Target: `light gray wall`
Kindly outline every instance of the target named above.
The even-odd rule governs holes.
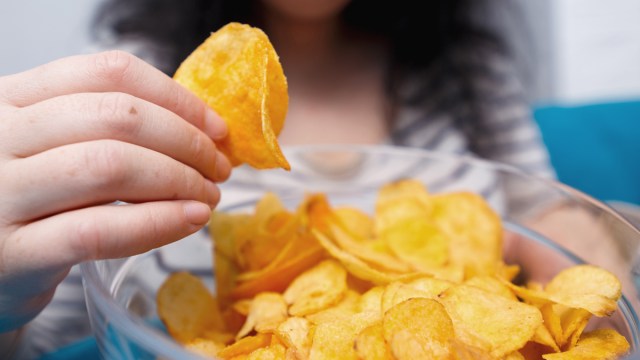
[[[95,0],[1,0],[0,5],[0,76],[22,71],[61,57],[86,52],[90,44],[88,28],[93,12],[99,1]]]

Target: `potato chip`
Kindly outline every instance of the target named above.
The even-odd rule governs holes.
[[[340,223],[353,237],[355,239],[359,239],[362,241],[370,240],[373,236],[374,222],[370,216],[357,208],[344,206],[333,209],[333,212]]]
[[[184,346],[189,350],[197,353],[201,355],[213,358],[218,354],[218,352],[226,346],[224,343],[219,343],[215,341],[208,339],[199,338],[195,338],[185,343]]]
[[[397,222],[395,225],[385,228],[380,235],[393,254],[407,263],[416,271],[425,271],[445,265],[449,259],[450,247],[450,239],[443,234],[438,227],[426,219],[415,218]]]
[[[267,347],[257,349],[250,353],[245,359],[248,360],[286,360],[286,351],[285,347],[279,344],[272,344]]]
[[[201,98],[223,118],[229,127],[228,135],[224,140],[217,142],[218,147],[229,159],[234,166],[245,163],[259,169],[279,167],[289,170],[290,166],[278,145],[277,138],[284,124],[288,106],[287,83],[279,59],[268,38],[260,29],[237,23],[230,23],[215,32],[184,60],[174,75],[174,79]]]
[[[472,278],[465,281],[465,284],[477,287],[486,291],[492,293],[503,296],[508,299],[516,301],[518,300],[516,296],[511,289],[498,279],[494,277],[490,276],[477,276]]]
[[[619,358],[628,353],[630,346],[625,338],[614,330],[610,329],[600,329],[584,334],[574,347],[566,352],[546,354],[542,356],[545,360],[568,360],[591,359],[614,359]]]
[[[350,289],[348,289],[342,299],[336,304],[330,307],[314,313],[306,315],[306,319],[315,324],[317,324],[343,318],[348,318],[359,312],[359,305],[360,295],[356,292]]]
[[[189,342],[199,337],[208,329],[215,329],[224,330],[225,326],[218,308],[216,300],[205,286],[200,279],[186,272],[178,272],[170,275],[160,287],[157,294],[158,315],[166,327],[168,332],[177,340],[183,343]]]
[[[231,301],[231,293],[236,284],[236,279],[240,271],[235,255],[236,251],[236,240],[238,229],[245,227],[251,222],[251,216],[247,214],[230,214],[214,211],[211,216],[210,223],[210,234],[214,240],[214,255],[216,286],[216,292],[221,309],[226,309]]]
[[[345,294],[347,289],[346,278],[347,274],[345,270],[338,262],[331,260],[325,260],[313,268],[305,272],[295,279],[284,292],[284,299],[289,306],[289,314],[296,316],[302,316],[314,313],[324,309],[339,302]]]
[[[613,274],[603,269],[590,265],[579,265],[564,270],[557,274],[547,285],[544,289],[545,292],[550,294],[552,299],[557,302],[573,308],[582,308],[597,316],[606,316],[611,314],[616,308],[616,303],[621,295],[621,283]]]
[[[329,238],[318,231],[314,231],[313,234],[320,243],[327,251],[330,255],[342,263],[349,273],[358,278],[377,284],[386,284],[404,277],[399,275],[392,275],[375,269],[354,255],[337,247]]]
[[[544,324],[541,324],[536,330],[533,337],[529,340],[539,344],[544,345],[552,349],[556,352],[561,352],[558,344],[549,330]]]
[[[365,328],[379,320],[379,317],[371,313],[358,313],[352,317],[318,324],[315,330],[308,360],[340,359],[357,359],[357,355],[354,347],[354,341],[357,335]]]
[[[241,338],[247,335],[254,330],[260,333],[265,332],[272,332],[276,329],[278,325],[286,320],[288,316],[287,310],[287,306],[281,294],[272,292],[262,292],[255,297],[251,302],[250,309],[245,323],[243,327],[237,334],[237,338]]]
[[[360,312],[380,312],[382,308],[382,297],[386,288],[385,286],[376,286],[371,288],[359,297],[358,310]]]
[[[560,318],[557,311],[553,309],[557,307],[563,305],[559,305],[550,303],[547,303],[539,307],[542,316],[545,327],[549,330],[549,332],[555,340],[556,346],[561,346],[564,344],[565,340]]]
[[[362,239],[358,239],[340,226],[331,223],[329,226],[332,237],[336,244],[346,252],[353,254],[369,265],[378,270],[391,273],[407,273],[412,271],[411,267],[406,263],[384,251],[378,251],[366,245]]]
[[[432,205],[428,192],[424,184],[418,180],[414,179],[402,179],[383,185],[379,190],[376,205],[376,211],[378,211],[380,206],[395,202],[399,200],[402,201],[409,199],[416,199],[428,213]],[[376,217],[377,218],[381,215],[377,212]]]
[[[500,218],[490,207],[482,197],[476,194],[468,192],[459,192],[457,193],[437,194],[432,196],[433,210],[431,218],[450,239],[451,259],[452,263],[464,266],[466,279],[477,275],[494,275],[500,267],[502,260],[502,230]]]
[[[254,351],[258,349],[266,347],[270,345],[272,336],[271,334],[262,333],[254,336],[248,336],[241,339],[219,351],[218,354],[219,357],[225,359],[231,359],[231,358],[244,355],[244,356],[248,355]]]
[[[534,335],[536,330],[542,323],[542,318],[539,309],[521,302],[508,299],[500,295],[490,293],[470,285],[456,285],[443,292],[439,297],[439,301],[443,304],[452,320],[454,326],[456,337],[464,343],[490,352],[493,357],[500,357],[519,349]]]
[[[383,333],[394,357],[399,360],[408,359],[448,359],[453,354],[452,341],[454,334],[454,328],[451,320],[443,306],[435,300],[420,298],[413,298],[405,301],[391,308],[385,313],[383,321]],[[416,321],[416,319],[424,319],[427,321]]]
[[[420,298],[435,299],[441,293],[453,285],[451,282],[439,279],[428,277],[424,277],[408,281],[407,282],[397,281],[387,285],[382,295],[381,304],[382,313],[384,313],[392,307],[411,298]]]
[[[579,308],[584,309],[597,316],[609,316],[616,308],[617,301],[621,295],[621,284],[615,276],[606,270],[589,265],[578,265],[562,271],[555,276],[543,290],[528,289],[509,283],[505,283],[520,297],[533,304],[540,306],[545,303],[556,303],[571,308]]]
[[[241,270],[246,271],[255,271],[263,268],[272,262],[280,253],[291,237],[295,235],[298,223],[297,218],[287,211],[278,197],[272,193],[267,193],[258,201],[254,214],[245,225],[235,230],[235,250],[236,260]]]
[[[285,344],[287,348],[292,350],[294,356],[298,359],[304,359],[308,358],[312,340],[312,324],[307,319],[299,317],[290,317],[280,324],[275,331],[276,336]]]
[[[290,258],[284,258],[282,263],[278,263],[277,266],[270,266],[258,272],[247,281],[239,283],[231,292],[230,296],[235,299],[240,299],[254,296],[263,291],[282,291],[287,288],[293,279],[301,273],[317,264],[321,260],[326,257],[324,250],[316,245],[308,248]]]
[[[366,360],[392,360],[394,359],[388,346],[384,338],[382,322],[380,321],[362,330],[357,336],[355,340],[354,347],[359,359]]]

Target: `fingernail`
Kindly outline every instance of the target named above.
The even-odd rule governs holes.
[[[224,120],[216,113],[211,109],[207,108],[205,115],[205,119],[204,130],[206,134],[214,140],[219,140],[225,137],[228,132],[228,128]]]
[[[207,198],[207,202],[209,205],[211,209],[215,207],[219,201],[220,195],[218,187],[211,181],[207,179],[205,179],[205,187],[207,194],[206,193]]]
[[[221,151],[216,151],[216,180],[221,181],[228,179],[231,170],[231,166],[230,162],[225,155],[220,152]]]
[[[211,213],[211,208],[207,205],[203,203],[192,201],[185,203],[183,207],[186,219],[189,223],[200,226],[206,224],[209,220]]]

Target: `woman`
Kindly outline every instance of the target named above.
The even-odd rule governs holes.
[[[331,0],[193,1],[185,3],[168,0],[108,0],[99,13],[97,32],[102,47],[125,49],[141,57],[169,75],[210,32],[233,20],[261,27],[268,34],[280,57],[289,83],[290,109],[280,143],[338,143],[393,144],[460,154],[470,154],[514,165],[537,175],[548,176],[552,174],[522,90],[501,39],[473,25],[471,1],[429,1]],[[225,125],[197,99],[141,61],[120,52],[65,59],[32,71],[0,79],[4,131],[20,141],[3,142],[2,152],[0,198],[9,199],[0,209],[0,232],[2,254],[0,331],[15,330],[41,312],[73,264],[90,259],[131,255],[174,241],[204,226],[206,212],[220,199],[215,184],[229,176],[229,162],[215,150],[214,141],[225,136]],[[89,331],[83,316],[78,273],[74,269],[59,288],[52,305],[27,327],[27,357],[53,349]],[[158,185],[156,177],[140,177],[139,173],[151,174],[161,166],[172,169],[163,173],[186,174],[187,179],[170,178]],[[135,236],[124,245],[120,233],[146,234],[153,225],[160,236],[149,242]],[[187,139],[194,136],[202,137],[205,149],[192,149]],[[140,203],[123,209],[103,204],[117,200]],[[49,181],[37,181],[44,165],[60,190]],[[150,225],[143,220],[151,212],[163,215]],[[452,181],[473,175],[463,171],[450,174]],[[176,132],[185,136],[170,144]],[[15,196],[32,190],[34,196]],[[141,221],[125,221],[135,214]],[[159,121],[165,126],[148,126]],[[151,183],[134,183],[141,178]],[[175,186],[189,182],[195,186]]]

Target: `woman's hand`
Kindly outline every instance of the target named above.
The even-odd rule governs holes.
[[[227,179],[230,172],[229,162],[216,148],[214,141],[226,135],[226,124],[195,96],[158,70],[126,53],[115,51],[91,55],[66,58],[23,73],[0,78],[0,332],[19,327],[35,316],[49,301],[56,287],[72,265],[88,260],[130,256],[177,240],[200,229],[208,221],[211,209],[218,203],[220,195],[215,183]],[[125,201],[128,205],[113,205],[116,200]]]

